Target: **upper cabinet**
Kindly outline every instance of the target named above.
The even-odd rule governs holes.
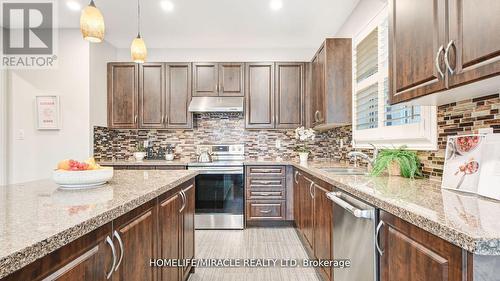
[[[488,77],[500,74],[500,1],[496,0],[449,0],[449,40],[446,47],[448,57],[445,57],[445,61],[449,74],[449,86],[454,87]]]
[[[500,74],[500,37],[498,36],[500,21],[498,17],[500,13],[500,2],[495,0],[451,0],[447,1],[429,0],[416,1],[410,0],[390,0],[389,6],[389,91],[392,105],[434,93],[443,91]],[[457,91],[450,91],[451,96]]]
[[[283,62],[275,63],[247,63],[246,70],[245,88],[246,92],[246,129],[276,129],[295,128],[301,126],[304,122],[304,107],[305,75],[305,63]]]
[[[180,128],[187,129],[192,128],[192,114],[187,110],[191,99],[191,63],[146,63],[142,64],[128,63],[108,63],[108,124],[109,128],[128,129],[175,129]]]
[[[297,128],[303,124],[304,116],[303,108],[304,98],[304,71],[305,65],[302,63],[276,63],[275,68],[275,102],[276,128]]]
[[[343,38],[328,38],[322,45],[314,57],[311,64],[311,81],[309,97],[309,125],[318,129],[323,129],[350,124],[352,121],[352,44],[351,39]]]
[[[193,96],[244,96],[244,63],[193,63]]]
[[[139,67],[136,63],[113,63],[108,65],[108,125],[112,128],[138,128],[138,91],[139,87],[138,83]]]
[[[165,128],[177,128],[184,129],[192,128],[193,118],[193,114],[187,110],[191,99],[192,90],[191,86],[192,82],[191,75],[191,63],[166,63],[166,109]]]
[[[274,128],[275,124],[274,107],[274,63],[248,63],[246,67],[246,115],[246,128],[253,129],[265,129]]]

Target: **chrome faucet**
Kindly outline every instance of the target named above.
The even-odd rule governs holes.
[[[373,166],[378,154],[378,149],[373,144],[369,144],[373,147],[373,156],[371,157],[364,153],[359,151],[352,151],[347,154],[348,158],[354,160],[354,166],[357,167],[357,159],[358,157],[364,159],[372,166]]]

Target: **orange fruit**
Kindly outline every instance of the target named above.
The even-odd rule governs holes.
[[[62,170],[70,170],[70,160],[62,160],[64,161],[60,161],[57,166],[57,169]]]

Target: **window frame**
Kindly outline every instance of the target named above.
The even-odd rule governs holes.
[[[383,64],[384,60],[383,56],[388,55],[388,50],[384,53],[380,43],[383,38],[380,34],[381,26],[388,17],[388,10],[387,5],[366,25],[365,25],[357,35],[353,37],[352,52],[352,65],[353,69],[352,74],[352,83],[353,87],[352,100],[352,122],[353,148],[370,148],[372,144],[378,147],[398,147],[404,145],[413,150],[437,150],[437,110],[435,106],[420,106],[420,122],[410,124],[389,126],[385,126],[385,107],[384,84],[385,79],[388,78],[388,58],[386,58],[387,66]],[[357,45],[369,35],[377,27],[379,33],[378,40],[378,68],[377,73],[365,79],[358,83],[356,77],[356,51]],[[357,130],[357,110],[356,97],[357,93],[375,84],[378,83],[378,123],[377,128],[361,129]]]

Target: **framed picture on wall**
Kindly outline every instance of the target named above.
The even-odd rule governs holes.
[[[37,126],[37,130],[59,130],[61,121],[60,120],[60,107],[59,96],[55,95],[41,95],[36,97],[36,104]]]

